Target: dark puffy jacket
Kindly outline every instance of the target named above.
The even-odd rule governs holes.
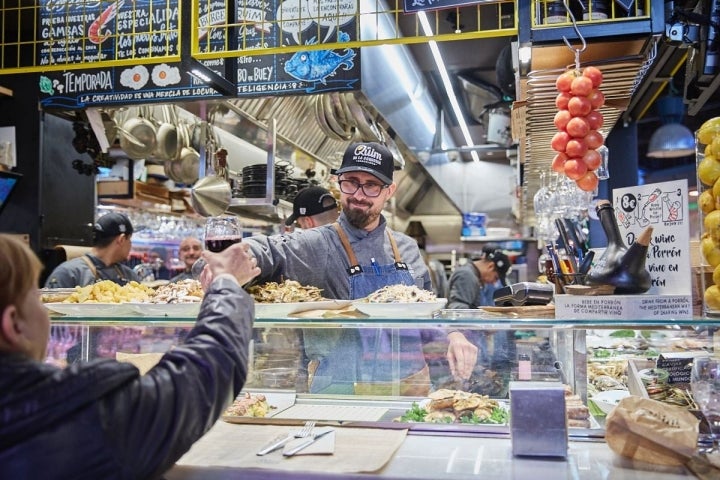
[[[0,356],[0,479],[134,479],[155,478],[171,467],[216,421],[230,398],[238,394],[246,380],[248,343],[251,336],[254,304],[248,295],[229,278],[217,278],[203,301],[198,321],[184,343],[164,355],[158,365],[142,377],[133,365],[109,360],[100,360],[77,364],[65,369],[5,354]]]

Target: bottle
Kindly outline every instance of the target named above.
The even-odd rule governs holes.
[[[645,266],[648,248],[652,237],[653,228],[649,227],[640,234],[629,250],[622,240],[612,207],[609,201],[600,201],[597,207],[598,216],[608,239],[608,246],[598,262],[590,271],[586,282],[591,285],[611,285],[615,287],[615,294],[636,294],[643,293],[649,290],[651,286],[651,277]]]
[[[531,362],[530,358],[528,354],[518,354],[518,380],[531,380],[532,376],[531,366]]]
[[[603,254],[595,263],[589,272],[587,278],[587,284],[594,285],[607,284],[607,278],[613,270],[621,261],[623,256],[627,250],[617,223],[612,205],[608,200],[600,200],[596,206],[597,215],[608,241],[608,244]]]
[[[649,290],[651,286],[651,277],[649,272],[645,268],[648,248],[652,237],[653,227],[647,227],[638,237],[625,254],[620,263],[613,273],[609,280],[609,284],[616,285],[615,293],[620,294],[634,294],[643,293]]]

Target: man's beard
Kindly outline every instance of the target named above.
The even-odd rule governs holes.
[[[377,219],[380,216],[381,210],[374,210],[372,204],[368,210],[363,210],[356,208],[352,208],[349,199],[343,209],[349,223],[356,228],[363,229]],[[366,203],[362,203],[359,205],[369,205]]]

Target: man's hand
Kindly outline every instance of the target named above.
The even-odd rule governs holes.
[[[447,338],[449,342],[447,357],[449,364],[451,373],[455,379],[466,380],[470,378],[477,361],[478,348],[473,344],[467,340],[465,336],[460,332],[456,331],[448,334]]]
[[[201,274],[200,279],[202,286],[206,291],[213,279],[222,274],[230,274],[234,276],[240,285],[244,285],[261,273],[256,260],[249,252],[250,248],[248,244],[242,242],[233,245],[221,252],[217,253],[210,252],[206,250],[202,252],[202,256],[207,263]]]

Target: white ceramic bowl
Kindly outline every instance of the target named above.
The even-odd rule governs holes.
[[[608,390],[597,394],[592,397],[593,401],[606,415],[610,413],[621,400],[631,395],[629,391],[625,390]]]

